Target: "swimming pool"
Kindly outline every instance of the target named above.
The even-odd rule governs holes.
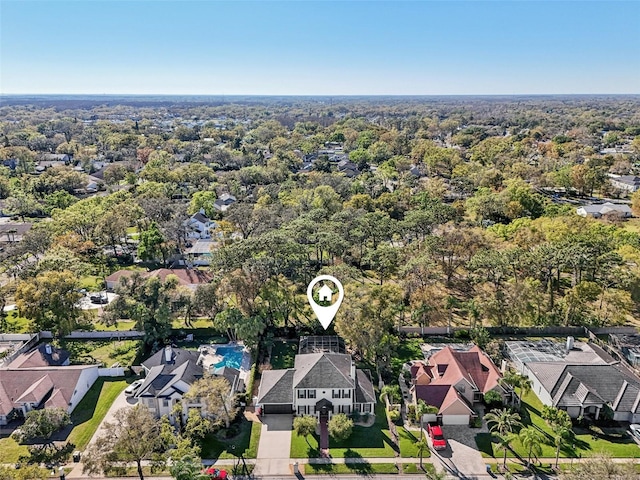
[[[216,349],[216,354],[223,357],[222,361],[219,362],[213,365],[214,368],[218,368],[226,366],[229,367],[234,368],[239,370],[241,366],[243,357],[243,346],[221,346]]]

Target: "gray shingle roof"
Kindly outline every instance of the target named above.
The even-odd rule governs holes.
[[[203,368],[197,364],[199,353],[172,347],[170,361],[166,361],[165,348],[159,351],[142,364],[148,372],[142,385],[135,396],[148,396],[159,397],[170,396],[173,392],[186,393],[174,386],[178,381],[182,381],[190,385],[203,376]]]
[[[295,357],[295,372],[293,380],[293,388],[342,388],[346,389],[355,387],[354,379],[350,378],[352,360],[349,354],[341,354],[314,353],[316,354],[300,354]]]
[[[356,399],[355,397],[357,403],[365,403],[376,402],[376,398],[373,386],[370,379],[364,371],[356,368]]]
[[[293,404],[293,385],[294,369],[288,369],[286,370],[268,370],[263,372],[259,388],[257,404]]]
[[[640,380],[622,365],[570,365],[557,362],[547,362],[543,363],[530,363],[526,365],[551,395],[555,406],[585,405],[589,404],[608,403],[612,405],[617,412],[632,411],[639,406],[636,401],[640,392]]]

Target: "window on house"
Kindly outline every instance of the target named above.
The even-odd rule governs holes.
[[[340,398],[340,390],[332,390],[332,398]]]
[[[313,399],[317,398],[316,397],[316,391],[314,390],[308,390],[308,398]]]
[[[163,407],[169,407],[169,400],[167,399],[163,399]]]
[[[343,390],[342,393],[342,398],[351,398],[351,390]]]
[[[299,391],[298,389],[298,398],[306,398],[306,390],[304,390],[300,389]]]

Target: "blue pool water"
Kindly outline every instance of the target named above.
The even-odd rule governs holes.
[[[216,349],[216,354],[223,356],[223,360],[220,362],[214,365],[215,368],[224,367],[224,366],[231,367],[239,370],[242,363],[243,353],[243,347],[239,346],[229,346],[225,347],[223,346]]]

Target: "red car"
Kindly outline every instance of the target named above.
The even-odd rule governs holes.
[[[217,469],[213,467],[209,467],[205,472],[211,478],[226,480],[227,478],[227,472],[224,470]]]
[[[442,430],[440,426],[436,424],[428,424],[428,433],[432,441],[433,448],[436,450],[441,450],[446,448],[447,444],[446,440],[443,435]]]

